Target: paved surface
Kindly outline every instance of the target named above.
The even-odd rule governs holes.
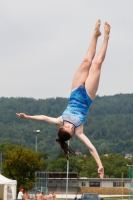
[[[56,194],[56,197],[59,198],[65,198],[65,199],[67,198],[65,197],[74,199],[75,196],[77,196],[77,199],[80,199],[81,197],[81,196],[79,193],[78,195],[74,194],[76,195],[72,194],[67,194],[68,195],[66,196],[66,194],[60,194]],[[122,195],[98,195],[101,197],[122,197]],[[123,195],[123,197],[125,196],[129,196],[127,195]]]

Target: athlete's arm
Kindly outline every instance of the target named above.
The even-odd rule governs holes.
[[[48,123],[60,125],[62,121],[62,117],[61,116],[57,118],[50,117],[43,115],[37,115],[33,116],[27,115],[24,113],[16,113],[16,115],[20,118],[32,120],[38,120],[48,122]]]
[[[85,135],[83,132],[83,125],[79,126],[81,127],[76,128],[75,133],[76,136],[88,147],[91,154],[96,162],[98,166],[98,173],[100,174],[100,178],[103,178],[104,176],[104,169],[101,162],[100,158],[96,149],[91,142]]]

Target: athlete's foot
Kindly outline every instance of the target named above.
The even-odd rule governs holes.
[[[111,27],[110,26],[107,22],[105,22],[104,27],[104,36],[110,37],[109,36]]]
[[[97,36],[100,36],[101,34],[100,30],[101,20],[99,20],[96,22],[94,34]]]

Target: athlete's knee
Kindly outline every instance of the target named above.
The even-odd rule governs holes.
[[[102,59],[96,59],[94,63],[95,67],[97,68],[101,68],[102,64]]]
[[[93,64],[92,63],[92,59],[88,57],[85,57],[83,61],[84,62],[88,64],[89,65]]]
[[[92,63],[91,59],[87,58],[84,58],[84,59],[81,66],[83,69],[88,70],[90,67]]]

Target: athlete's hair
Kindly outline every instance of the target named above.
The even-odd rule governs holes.
[[[58,137],[60,137],[55,140],[60,144],[60,145],[64,152],[68,160],[69,158],[69,154],[72,155],[77,156],[77,155],[68,145],[65,141],[69,140],[71,138],[71,134],[70,136],[69,132],[66,131],[64,127],[61,127],[58,132]]]
[[[60,127],[59,132],[58,130],[58,135],[59,139],[63,140],[61,141],[66,141],[70,139],[71,137],[70,133],[67,131],[66,130],[64,127]]]

